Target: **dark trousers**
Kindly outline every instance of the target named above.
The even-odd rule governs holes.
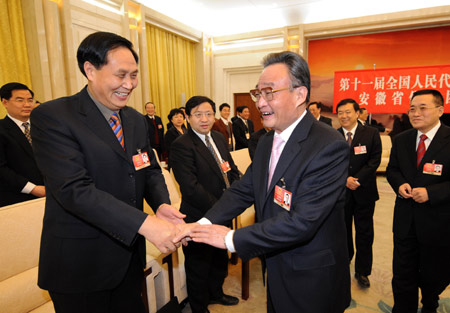
[[[226,250],[215,248],[206,244],[196,243],[191,241],[187,246],[183,246],[183,251],[185,255],[185,267],[188,296],[189,302],[193,313],[205,313],[210,299],[217,299],[223,297],[223,291],[222,287],[224,280],[227,275],[228,265],[228,255]]]
[[[145,307],[141,296],[143,279],[144,279],[143,269],[137,253],[134,253],[127,272],[122,282],[116,287],[110,290],[73,294],[69,294],[49,291],[52,300],[55,308],[56,313],[145,313]]]
[[[373,217],[375,205],[375,202],[370,203],[363,205],[357,204],[350,192],[347,189],[347,194],[345,208],[345,219],[347,231],[347,240],[349,256],[349,261],[351,261],[355,253],[355,250],[353,244],[353,236],[352,225],[354,220],[355,228],[355,246],[356,250],[355,267],[355,272],[365,276],[371,275],[371,273],[373,258],[372,248],[374,237]]]
[[[450,262],[450,247],[446,246],[437,246],[420,243],[417,238],[414,225],[412,225],[408,235],[404,238],[400,238],[394,234],[393,276],[392,283],[394,302],[393,313],[404,313],[417,312],[418,304],[418,289],[421,287],[423,307],[432,310],[438,307],[439,296],[450,283],[450,269],[448,265]]]

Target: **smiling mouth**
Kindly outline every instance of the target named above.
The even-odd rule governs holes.
[[[130,94],[127,92],[121,92],[115,91],[117,92],[113,92],[120,97],[126,97]]]
[[[264,117],[270,116],[274,114],[273,112],[263,112],[262,111],[261,116]]]

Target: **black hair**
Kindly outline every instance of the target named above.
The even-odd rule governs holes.
[[[133,44],[125,38],[113,33],[107,32],[96,32],[86,37],[81,43],[78,49],[77,54],[78,67],[84,76],[86,76],[84,69],[84,65],[86,61],[90,62],[96,69],[98,69],[107,64],[107,56],[108,52],[117,48],[122,47],[129,49],[137,64],[139,57],[133,49]]]
[[[180,114],[185,118],[184,112],[180,109],[175,108],[170,111],[168,116],[168,120],[171,121],[174,116],[178,114]]]
[[[307,106],[310,107],[312,105],[316,105],[317,108],[321,110],[323,106],[324,105],[320,102],[312,102]]]
[[[226,107],[230,108],[230,105],[226,103],[222,103],[219,107],[219,111],[220,111],[224,110],[222,109]]]
[[[11,82],[4,85],[0,88],[0,99],[2,100],[4,99],[9,100],[12,96],[12,91],[17,90],[27,90],[31,93],[32,97],[34,97],[34,93],[30,88],[23,84],[16,82]]]
[[[344,99],[339,102],[336,107],[336,112],[339,107],[344,105],[348,103],[354,104],[353,105],[353,109],[354,107],[355,112],[358,112],[360,108],[358,103],[353,99],[349,98],[345,99]]]
[[[301,56],[296,53],[288,51],[277,53],[272,53],[266,56],[263,60],[264,69],[270,65],[280,63],[284,64],[288,67],[289,73],[291,80],[291,88],[303,86],[307,88],[308,94],[307,92],[306,103],[309,102],[310,94],[310,88],[311,84],[309,67],[307,63]]]
[[[414,92],[411,98],[411,102],[414,97],[422,95],[426,95],[429,94],[433,96],[434,102],[437,106],[443,106],[444,104],[444,100],[442,95],[438,90],[432,89],[422,89],[424,90],[419,90]]]
[[[192,114],[190,114],[192,110],[193,109],[199,105],[205,102],[206,102],[210,103],[214,112],[216,112],[215,104],[212,100],[207,97],[203,96],[192,96],[187,102],[185,106],[185,110],[187,115],[189,116]]]
[[[248,110],[248,106],[244,105],[240,106],[239,105],[236,109],[237,112],[242,113],[244,109],[245,109],[247,108]]]

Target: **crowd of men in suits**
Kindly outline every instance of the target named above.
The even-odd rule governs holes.
[[[230,121],[230,106],[225,103],[219,107],[220,118],[215,120],[216,104],[208,97],[196,96],[187,101],[185,111],[174,109],[169,116],[172,128],[179,133],[170,143],[169,163],[180,186],[182,201],[180,211],[171,206],[167,189],[153,149],[163,159],[166,143],[162,119],[155,115],[155,106],[151,101],[145,105],[146,117],[126,105],[132,91],[137,85],[138,58],[129,40],[111,33],[99,32],[87,36],[78,47],[77,57],[79,68],[88,81],[87,86],[75,95],[50,101],[36,107],[33,91],[21,83],[8,83],[0,88],[0,97],[8,115],[0,121],[0,206],[46,196],[46,207],[42,233],[38,285],[49,292],[57,312],[144,312],[141,291],[145,261],[145,239],[167,254],[191,240],[184,248],[189,301],[193,312],[208,312],[208,304],[236,305],[240,299],[223,293],[222,285],[227,274],[228,251],[235,252],[244,260],[260,256],[267,271],[267,312],[343,312],[350,303],[350,281],[349,264],[355,255],[355,277],[360,287],[369,288],[372,266],[373,216],[377,199],[376,171],[381,159],[380,129],[359,121],[364,113],[354,99],[343,99],[336,106],[339,130],[331,128],[331,119],[321,116],[322,102],[310,102],[310,77],[307,62],[293,51],[270,54],[263,61],[264,68],[256,88],[250,92],[263,121],[264,131],[254,133],[248,106],[237,107],[237,116]],[[444,99],[437,90],[420,90],[413,93],[408,114],[412,128],[394,138],[386,177],[395,192],[393,277],[394,313],[417,312],[419,287],[422,295],[422,313],[436,312],[440,293],[450,284],[450,173],[450,128],[439,122],[444,110]],[[253,162],[242,179],[230,153],[233,149],[251,148]],[[253,204],[256,212],[256,224],[239,229],[231,230],[231,219]],[[155,216],[143,212],[144,198],[155,211]],[[355,246],[352,232],[353,222],[355,226]]]

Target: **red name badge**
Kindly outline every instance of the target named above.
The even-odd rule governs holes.
[[[288,211],[290,211],[291,202],[292,198],[292,193],[281,187],[277,185],[275,187],[274,198],[274,202],[283,208]]]
[[[423,174],[426,174],[440,176],[442,175],[443,167],[443,165],[441,164],[429,163],[425,163],[423,169]]]
[[[225,173],[226,173],[231,170],[231,168],[228,161],[225,161],[221,163],[221,168],[224,174]]]
[[[359,145],[354,147],[354,151],[355,155],[364,154],[368,153],[367,152],[366,146],[365,145],[363,146]]]
[[[145,153],[139,153],[135,155],[133,155],[133,162],[136,170],[139,170],[149,166],[151,165],[147,152],[143,152]]]
[[[158,129],[162,129],[162,125],[160,124],[158,124]]]

